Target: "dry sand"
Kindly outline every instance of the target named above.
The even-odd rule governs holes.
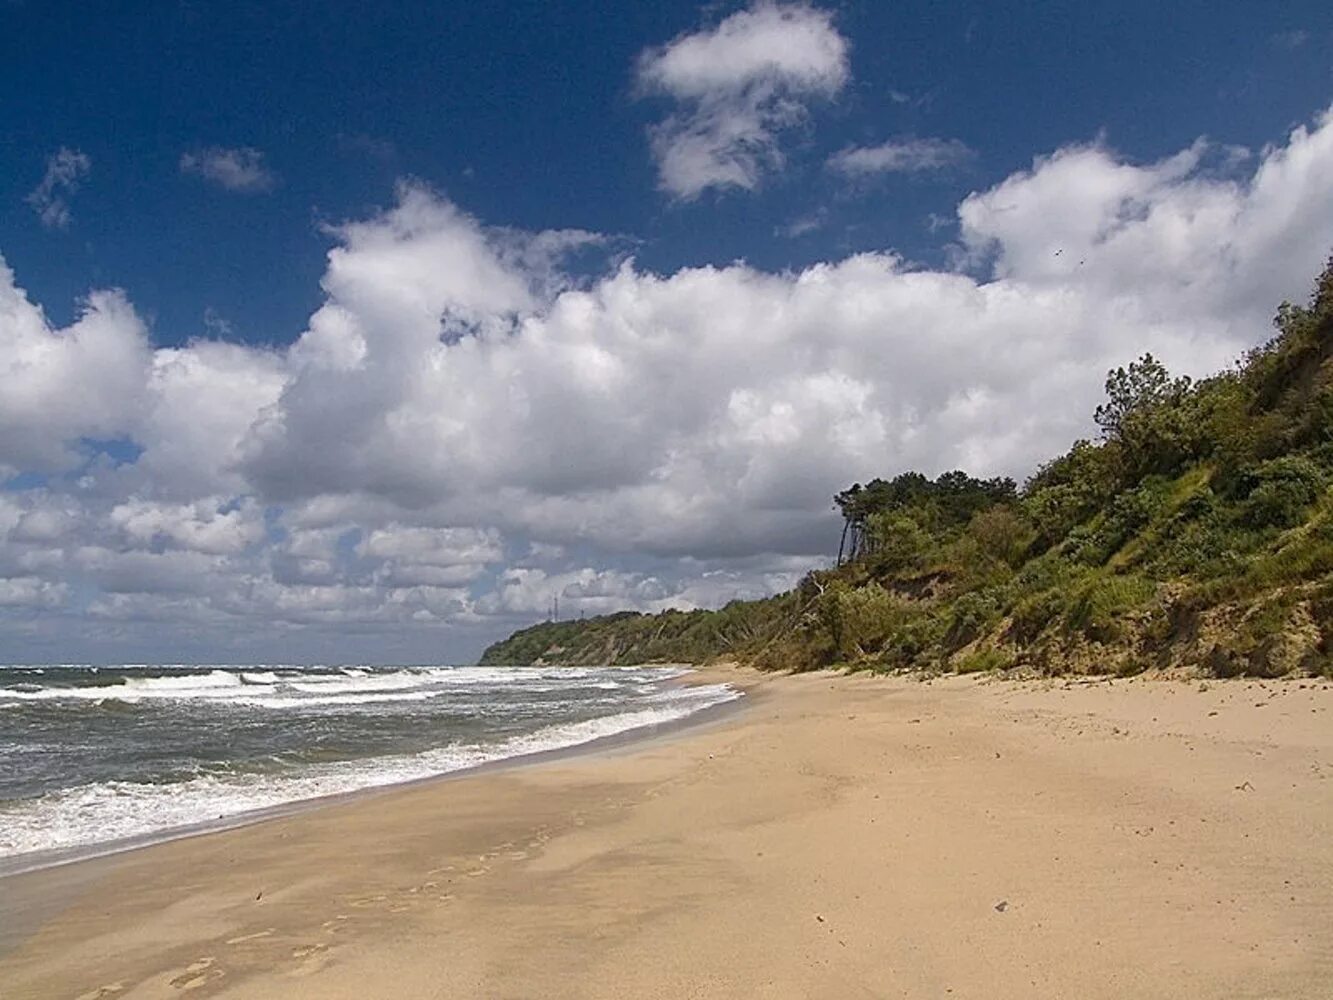
[[[6,998],[305,997],[531,997],[1333,998],[1333,687],[1322,682],[1188,684],[1162,681],[1039,684],[959,679],[932,682],[822,674],[772,679],[735,671],[726,676],[753,688],[750,708],[713,726],[615,752],[436,783],[339,804],[300,815],[0,882],[0,918],[44,900],[43,923],[0,961],[0,995]]]

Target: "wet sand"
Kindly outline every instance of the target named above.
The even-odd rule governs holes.
[[[1333,684],[1307,681],[1196,683],[1154,680],[1025,683],[966,678],[931,681],[822,674],[780,678],[724,670],[721,677],[752,689],[749,708],[703,728],[603,753],[431,783],[95,861],[0,880],[0,912],[15,946],[0,959],[0,996],[7,998],[256,997],[954,997],[958,998],[1327,997],[1333,994]]]

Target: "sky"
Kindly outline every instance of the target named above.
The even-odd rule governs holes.
[[[853,482],[913,469],[1022,477],[1092,428],[1106,370],[1150,351],[1176,371],[1206,376],[1268,338],[1278,302],[1304,299],[1333,242],[1333,8],[1322,2],[822,2],[595,4],[550,0],[479,4],[176,2],[86,4],[0,0],[0,620],[0,662],[470,662],[488,642],[544,617],[557,597],[562,616],[711,606],[785,589],[837,550],[832,494]]]

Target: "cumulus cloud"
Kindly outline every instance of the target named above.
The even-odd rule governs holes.
[[[0,471],[50,471],[68,468],[80,461],[76,447],[81,437],[112,438],[125,434],[134,426],[138,411],[137,393],[150,357],[145,327],[123,295],[115,291],[94,292],[87,300],[78,319],[65,330],[52,329],[41,312],[16,285],[13,273],[0,258],[0,374]]]
[[[942,169],[964,162],[973,156],[973,152],[961,141],[932,138],[891,140],[875,146],[850,146],[833,155],[828,161],[828,167],[849,177],[861,177],[889,173],[915,173]]]
[[[0,615],[94,617],[119,629],[242,642],[241,635],[418,636],[416,649],[440,649],[438,625],[469,645],[544,613],[555,596],[567,613],[706,606],[788,585],[837,545],[829,496],[852,480],[909,469],[1021,475],[1086,431],[1106,370],[1149,349],[1177,370],[1204,375],[1266,338],[1275,303],[1304,296],[1327,251],[1328,234],[1309,220],[1333,217],[1333,115],[1325,113],[1254,158],[1248,174],[1212,169],[1221,151],[1200,142],[1158,162],[1134,163],[1100,144],[1063,147],[957,206],[957,270],[920,270],[886,249],[777,274],[738,264],[655,274],[628,260],[583,284],[561,278],[561,256],[598,239],[580,231],[532,233],[489,227],[420,184],[403,184],[392,207],[333,229],[321,305],[291,345],[278,351],[210,340],[154,350],[133,307],[118,293],[95,293],[70,327],[55,328],[0,267],[0,473],[40,472],[45,479],[0,493]],[[109,461],[97,441],[132,441],[134,458]]]
[[[711,28],[681,35],[669,43],[640,54],[636,77],[641,92],[673,99],[678,109],[650,129],[651,148],[658,168],[660,187],[678,199],[691,200],[710,188],[755,189],[765,172],[781,166],[784,158],[780,143],[782,133],[806,118],[811,101],[834,97],[848,81],[848,43],[833,25],[832,14],[809,5],[762,2],[730,16]]]
[[[500,562],[505,557],[499,533],[494,530],[459,528],[435,528],[392,524],[363,535],[355,550],[358,556],[378,563],[373,572],[376,580],[391,587],[456,587],[469,583],[482,575],[488,565]]]
[[[91,171],[91,158],[82,152],[74,149],[63,147],[48,157],[44,175],[37,187],[27,196],[26,201],[37,214],[43,225],[49,228],[63,229],[68,228],[72,218],[67,200],[79,189],[82,181]]]
[[[277,185],[277,177],[268,166],[263,152],[253,147],[229,147],[213,146],[183,153],[179,162],[180,172],[195,175],[228,191],[248,194],[268,192]]]
[[[252,500],[233,502],[215,497],[188,504],[173,504],[149,501],[134,497],[113,507],[108,518],[109,524],[120,531],[131,545],[142,547],[171,547],[212,555],[238,554],[265,536],[259,510]]]
[[[32,577],[17,577],[0,580],[0,607],[39,608],[58,607],[67,597],[68,588],[60,584],[55,584]]]

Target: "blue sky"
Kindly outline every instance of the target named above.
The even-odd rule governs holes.
[[[463,658],[559,599],[569,613],[714,604],[787,586],[836,542],[827,497],[853,479],[915,467],[1020,475],[1087,429],[1104,370],[1150,348],[1182,369],[1204,374],[1263,338],[1278,300],[1303,294],[1333,240],[1333,11],[1324,3],[726,3],[593,4],[129,3],[0,2],[0,255],[8,269],[0,283],[0,477],[0,621],[17,659]]]
[[[489,223],[533,229],[582,228],[626,236],[645,266],[658,270],[744,259],[762,268],[785,268],[890,245],[922,261],[938,262],[943,234],[929,229],[930,213],[946,216],[966,193],[1030,164],[1034,154],[1098,136],[1134,159],[1153,160],[1205,135],[1222,142],[1258,147],[1309,116],[1333,92],[1332,16],[1326,4],[1222,2],[1010,3],[858,2],[827,6],[850,45],[851,83],[790,137],[790,168],[747,198],[713,193],[694,205],[674,205],[658,193],[643,134],[665,102],[636,98],[633,64],[638,54],[735,8],[684,3],[624,4],[609,17],[601,4],[539,2],[487,4],[241,3],[9,3],[0,9],[5,101],[0,106],[0,225],[6,258],[55,318],[67,317],[90,286],[121,286],[152,319],[155,341],[172,344],[203,332],[209,308],[247,341],[289,342],[316,305],[326,239],[319,223],[355,217],[390,201],[397,176],[420,177]],[[958,139],[976,155],[946,172],[893,178],[850,191],[822,163],[847,144],[872,144],[899,135]],[[258,148],[278,181],[263,194],[232,198],[178,169],[182,151],[212,146]],[[69,231],[46,231],[22,199],[41,179],[47,154],[63,146],[85,151],[94,165],[73,204]],[[806,218],[823,224],[796,239],[774,235]]]

